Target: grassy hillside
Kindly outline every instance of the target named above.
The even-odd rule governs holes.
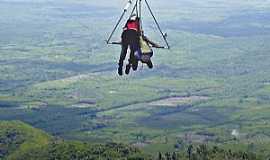
[[[0,154],[0,159],[4,158],[9,159],[23,159],[29,156],[34,151],[42,151],[44,147],[48,146],[52,138],[52,137],[47,134],[44,132],[38,129],[36,129],[26,124],[19,121],[1,121],[0,124]]]
[[[126,145],[113,143],[100,144],[86,143],[75,141],[66,141],[59,139],[53,137],[38,129],[36,129],[26,124],[19,121],[0,121],[0,159],[9,160],[26,160],[24,159],[33,160],[50,160],[54,159],[65,160],[93,160],[97,159],[102,160],[108,159],[115,160],[127,159],[128,160],[148,160],[152,159],[162,160],[160,159],[169,160],[169,159],[176,160],[184,159],[201,160],[211,159],[214,160],[220,160],[225,158],[238,160],[243,159],[250,159],[254,160],[262,158],[253,153],[241,151],[235,151],[234,147],[230,148],[230,150],[221,149],[216,146],[212,147],[204,145],[196,145],[182,146],[183,148],[176,152],[167,152],[165,153],[159,152],[151,156],[143,153],[142,151],[134,147]]]
[[[1,121],[0,124],[1,127],[0,132],[0,159],[13,160],[26,160],[24,159],[33,160],[43,160],[58,159],[62,160],[89,159],[129,159],[149,159],[150,157],[141,153],[138,149],[124,145],[111,143],[105,144],[94,144],[86,143],[75,141],[64,141],[60,139],[53,138],[53,137],[38,129],[36,129],[24,123],[17,121]]]

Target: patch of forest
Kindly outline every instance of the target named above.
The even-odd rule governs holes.
[[[228,149],[223,149],[217,146],[209,146],[205,144],[191,144],[184,147],[176,152],[159,152],[155,154],[149,154],[144,151],[133,146],[122,144],[113,143],[95,144],[89,142],[73,141],[69,141],[53,137],[41,130],[34,128],[29,125],[19,121],[0,121],[0,159],[29,160],[33,159],[46,160],[96,160],[94,159],[105,160],[123,159],[134,160],[185,160],[220,160],[224,159],[229,160],[258,160],[264,157],[261,155],[257,155],[254,153],[246,151],[238,151],[234,148]]]

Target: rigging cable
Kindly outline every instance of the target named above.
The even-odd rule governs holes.
[[[123,18],[125,14],[128,10],[128,9],[132,3],[132,0],[129,0],[127,5],[125,7],[122,14],[121,15],[118,21],[110,35],[108,39],[106,40],[107,44],[110,44],[110,41],[112,37],[119,25]]]
[[[151,9],[149,4],[147,0],[145,0],[145,2],[149,11],[150,11],[150,13],[152,16],[158,28],[158,29],[162,36],[166,44],[168,49],[170,49],[169,43],[168,42],[166,38],[167,35],[165,33],[164,35],[159,24]]]

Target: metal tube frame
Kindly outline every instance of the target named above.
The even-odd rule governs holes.
[[[109,37],[106,41],[107,44],[114,44],[116,43],[111,42],[110,41],[112,37],[119,25],[123,18],[125,14],[128,10],[132,4],[132,1],[134,0],[129,0],[122,13],[117,23],[114,28]],[[151,15],[154,20],[157,27],[165,42],[167,47],[166,49],[170,49],[170,46],[167,40],[167,34],[164,34],[155,16],[154,15],[152,10],[147,0],[144,0],[147,7]],[[136,9],[136,13],[138,17],[139,15],[140,21],[140,28],[142,31],[142,0],[136,0],[136,2],[131,12],[130,18]]]
[[[114,33],[118,27],[124,16],[128,10],[130,6],[131,4],[132,6],[132,1],[134,0],[128,0],[128,2],[125,7],[117,23],[113,29],[113,30],[109,36],[109,37],[106,41],[107,44],[111,44],[111,42],[110,41]]]
[[[153,13],[153,11],[152,11],[150,6],[147,0],[145,0],[145,2],[149,11],[153,18],[158,28],[158,29],[162,36],[167,46],[167,49],[170,49],[170,46],[167,40],[167,34],[164,34],[156,18]]]

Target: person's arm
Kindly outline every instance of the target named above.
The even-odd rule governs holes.
[[[153,47],[158,48],[163,48],[165,47],[161,46],[158,44],[154,42],[149,39],[147,39],[149,38],[143,35],[143,39]]]

